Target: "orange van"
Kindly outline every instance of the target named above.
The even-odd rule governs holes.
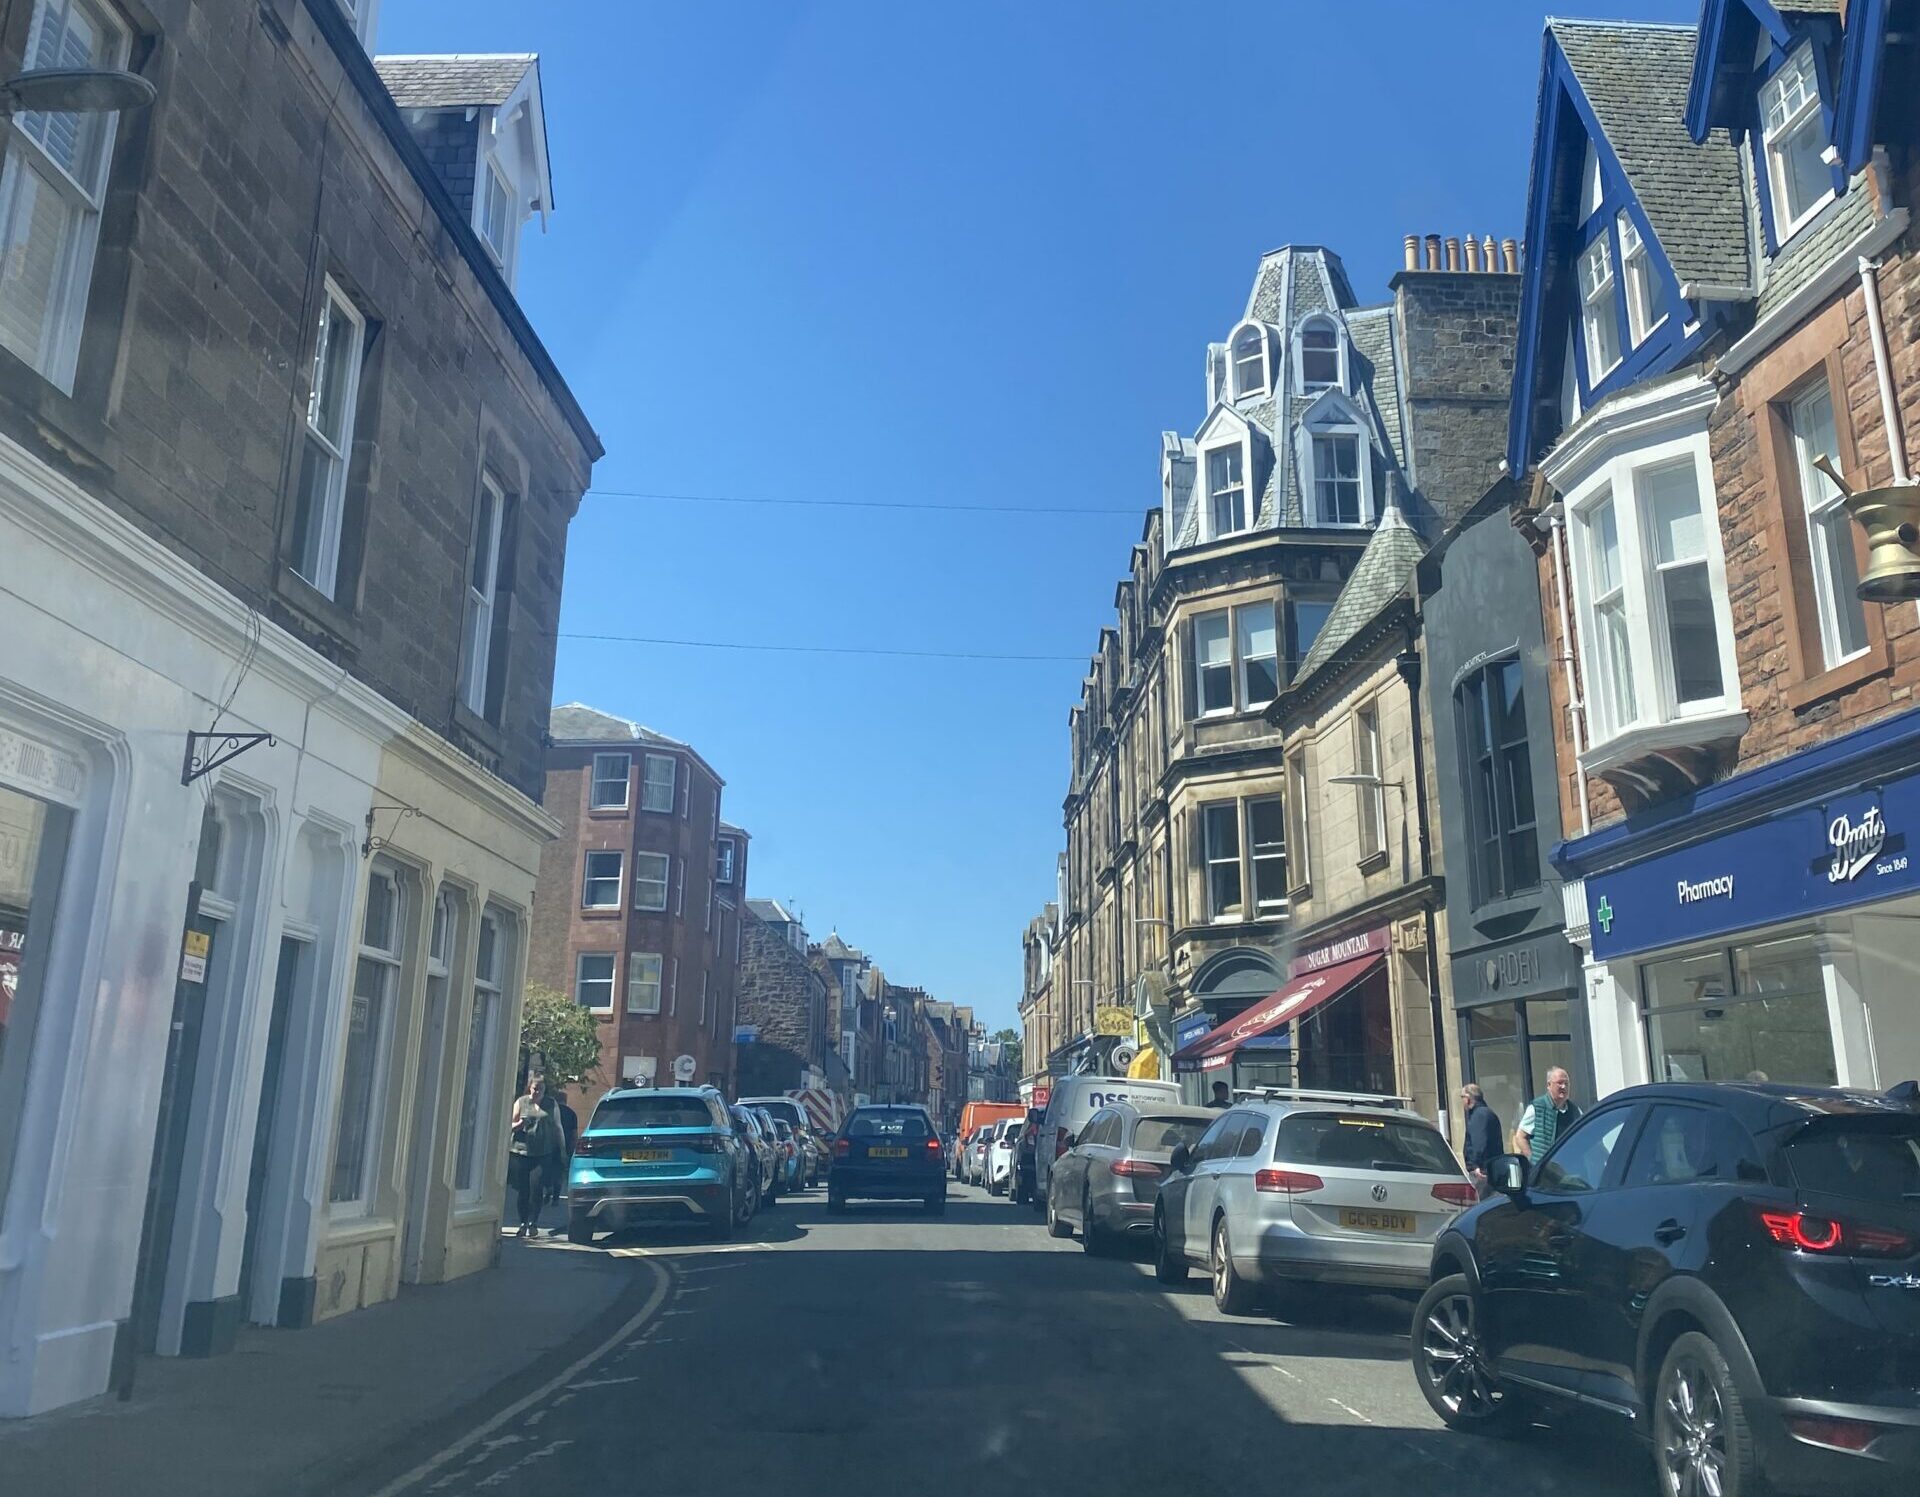
[[[959,1149],[977,1128],[1006,1119],[1025,1119],[1026,1105],[1019,1102],[1001,1102],[969,1101],[964,1107],[950,1154],[950,1171],[959,1178]]]

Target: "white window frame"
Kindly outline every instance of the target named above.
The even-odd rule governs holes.
[[[503,488],[483,469],[476,501],[469,556],[459,686],[461,700],[475,715],[486,716],[494,625],[503,555],[506,500]]]
[[[1279,611],[1273,600],[1264,600],[1233,608],[1233,640],[1234,662],[1239,710],[1249,712],[1260,710],[1275,700],[1282,686],[1281,661],[1281,635]],[[1249,666],[1259,660],[1270,660],[1275,690],[1270,694],[1256,698],[1250,676]],[[1267,654],[1254,653],[1250,646],[1249,625],[1257,627],[1263,617],[1270,631],[1271,649]]]
[[[1297,327],[1293,340],[1292,358],[1296,390],[1310,396],[1328,389],[1345,390],[1348,386],[1348,343],[1339,319],[1323,314],[1313,314],[1303,319]],[[1332,333],[1335,374],[1331,381],[1308,380],[1306,369],[1306,339],[1308,332],[1322,330]],[[1315,349],[1317,355],[1327,350]]]
[[[1804,43],[1791,54],[1783,66],[1760,86],[1760,104],[1762,155],[1766,164],[1776,243],[1782,248],[1837,195],[1830,180],[1825,191],[1803,207],[1799,213],[1790,215],[1787,199],[1788,176],[1784,169],[1786,142],[1801,133],[1809,123],[1821,126],[1822,110],[1818,71],[1811,42]],[[1788,96],[1798,86],[1799,103],[1792,103]],[[1776,99],[1784,111],[1777,119],[1773,117]],[[1823,140],[1823,151],[1832,143]]]
[[[1379,783],[1356,785],[1357,827],[1361,863],[1367,863],[1388,853],[1383,741],[1378,698],[1357,705],[1354,714],[1354,749],[1356,773],[1373,777]]]
[[[590,911],[620,910],[625,890],[625,859],[622,851],[615,849],[586,849],[583,854],[580,909]],[[614,891],[612,901],[592,902],[589,894],[593,885],[606,883],[610,875],[594,872],[595,859],[614,859],[615,871],[612,877]]]
[[[632,908],[637,911],[663,913],[667,910],[673,862],[671,854],[641,849],[635,851],[631,882],[632,886]],[[644,876],[643,869],[649,865],[649,860],[658,860],[659,877]],[[651,891],[657,889],[658,902],[643,902],[643,891]]]
[[[612,951],[583,951],[576,953],[573,997],[576,1003],[596,1014],[605,1014],[614,1012],[615,993],[619,976],[619,954]],[[586,980],[583,969],[586,961],[604,959],[609,963],[606,985],[607,1000],[604,1006],[582,1001],[582,986]],[[596,984],[602,980],[595,978]]]
[[[709,971],[703,967],[701,974],[701,984],[699,1022],[703,1027],[708,1023]]]
[[[1600,689],[1589,692],[1593,734],[1587,753],[1609,761],[1648,734],[1740,711],[1740,690],[1711,458],[1703,415],[1711,387],[1703,385],[1691,399],[1700,419],[1678,434],[1653,435],[1624,450],[1616,447],[1572,479],[1549,470],[1548,477],[1566,494],[1576,613],[1584,678],[1597,684],[1613,679],[1598,652],[1602,635],[1595,618],[1595,583],[1587,523],[1601,503],[1611,501],[1619,539],[1621,615],[1624,619],[1633,685],[1630,720],[1616,720],[1612,699]],[[1652,559],[1651,537],[1641,511],[1637,474],[1683,460],[1691,461],[1701,509],[1702,540],[1720,660],[1722,696],[1680,706],[1675,702],[1671,668],[1666,658],[1666,629]]]
[[[365,318],[344,291],[329,275],[324,281],[321,311],[309,373],[308,396],[303,442],[317,445],[329,470],[316,522],[321,530],[311,575],[301,570],[299,557],[290,564],[294,572],[331,600],[337,589],[346,492],[356,425],[358,390],[365,347]],[[323,374],[328,351],[343,330],[351,335],[353,355],[345,364],[341,442],[336,443],[316,426],[321,400]],[[302,466],[295,464],[296,484]]]
[[[731,886],[735,881],[735,872],[737,865],[737,839],[730,837],[722,837],[717,840],[716,877],[718,882]]]
[[[1624,544],[1619,537],[1620,516],[1610,486],[1596,493],[1576,510],[1576,523],[1583,542],[1575,550],[1583,556],[1591,602],[1589,614],[1594,664],[1586,679],[1598,684],[1595,712],[1605,736],[1638,718],[1638,692],[1627,613]],[[1607,578],[1604,587],[1598,570],[1600,548],[1592,542],[1605,512],[1615,535],[1612,544],[1618,575]],[[1626,672],[1621,676],[1614,652],[1601,646],[1618,638],[1627,642]],[[1603,626],[1599,621],[1603,610],[1611,621]]]
[[[1304,749],[1286,759],[1286,783],[1285,800],[1293,818],[1289,823],[1289,881],[1291,890],[1301,890],[1310,886],[1312,874],[1311,803],[1307,755]]]
[[[631,798],[632,754],[623,752],[595,752],[591,758],[589,808],[593,810],[628,810]],[[619,788],[618,801],[601,799],[601,787],[617,784]],[[619,766],[617,772],[612,768],[617,760]]]
[[[1588,390],[1594,389],[1623,361],[1624,353],[1620,346],[1618,311],[1616,307],[1618,280],[1615,271],[1610,233],[1603,231],[1576,258],[1576,274],[1583,345],[1586,361]],[[1611,339],[1611,358],[1603,365],[1599,362],[1608,350],[1599,346],[1605,329],[1604,337]]]
[[[510,970],[511,922],[497,910],[483,910],[476,943],[473,1005],[468,1014],[467,1052],[462,1082],[461,1111],[455,1130],[455,1199],[470,1203],[481,1195],[486,1182],[486,1165],[494,1137],[496,1104],[494,1078],[498,1063],[501,1020],[506,1010],[506,975]],[[485,933],[491,929],[491,968],[482,958],[489,948]]]
[[[1805,433],[1808,424],[1800,414],[1814,396],[1823,394],[1828,404],[1829,422],[1837,432],[1839,414],[1825,369],[1794,391],[1785,403],[1787,424],[1795,454],[1825,666],[1829,670],[1865,654],[1872,646],[1863,607],[1854,593],[1847,600],[1859,621],[1860,645],[1848,651],[1841,636],[1840,599],[1843,590],[1836,585],[1832,554],[1823,535],[1822,522],[1837,515],[1841,520],[1838,533],[1845,544],[1852,543],[1852,524],[1846,515],[1842,492],[1813,462],[1824,454],[1837,469],[1840,461],[1839,452],[1817,453]]]
[[[640,809],[651,813],[672,814],[677,783],[678,762],[675,756],[668,754],[645,753],[643,757]],[[656,804],[656,792],[661,786],[654,773],[657,766],[663,764],[668,768],[665,783],[665,805]]]
[[[339,1168],[340,1126],[344,1118],[346,1071],[343,1053],[339,1115],[335,1119],[334,1147],[329,1151],[328,1206],[330,1217],[367,1216],[378,1196],[383,1167],[385,1112],[389,1097],[392,1042],[408,918],[407,890],[396,868],[378,863],[370,870],[368,892],[364,899],[370,901],[373,883],[380,882],[388,886],[392,902],[388,946],[371,945],[366,936],[366,903],[362,907],[346,999],[351,1008],[362,962],[372,962],[383,970],[380,1011],[371,1024],[370,1082],[367,1096],[364,1142],[358,1165],[357,1192],[351,1196],[337,1198],[333,1193]]]
[[[662,1010],[664,971],[664,959],[660,953],[635,952],[628,954],[625,989],[625,1013],[640,1015],[658,1015]],[[647,993],[651,989],[651,1006],[648,1006]]]
[[[473,225],[480,240],[505,277],[511,275],[515,229],[515,195],[511,178],[499,163],[497,149],[489,141],[481,151],[482,160],[475,196]],[[495,240],[488,219],[496,199],[502,216],[501,239]]]
[[[1581,171],[1580,223],[1584,225],[1604,204],[1605,192],[1599,157],[1595,143],[1590,139],[1586,142]]]
[[[1664,307],[1657,319],[1651,316],[1657,285],[1658,271],[1654,265],[1650,251],[1628,211],[1623,209],[1617,216],[1616,225],[1619,238],[1621,278],[1625,286],[1630,342],[1637,349],[1656,330],[1664,324],[1670,314]]]
[[[1203,538],[1210,540],[1243,533],[1250,527],[1248,480],[1251,467],[1249,445],[1243,437],[1206,448],[1201,454],[1200,481],[1202,489]],[[1213,462],[1215,455],[1233,454],[1227,465],[1237,462],[1240,468],[1237,485],[1231,481],[1216,491],[1214,487]],[[1215,506],[1218,500],[1225,499],[1231,505],[1234,493],[1238,493],[1239,525],[1224,528],[1216,524]]]
[[[1228,360],[1232,384],[1232,392],[1235,399],[1267,394],[1271,384],[1269,340],[1265,327],[1257,323],[1244,323],[1233,335],[1228,346]],[[1258,383],[1247,382],[1244,377],[1245,366],[1250,363],[1257,363]],[[1257,356],[1250,361],[1242,349],[1251,340]]]
[[[1309,474],[1308,486],[1315,526],[1333,528],[1362,528],[1373,522],[1376,514],[1373,501],[1371,447],[1365,432],[1357,426],[1343,422],[1309,426],[1304,435]],[[1353,443],[1357,467],[1358,519],[1349,521],[1329,517],[1321,502],[1321,441],[1349,440]]]
[[[1250,904],[1256,916],[1283,914],[1289,909],[1288,889],[1292,871],[1287,868],[1287,809],[1285,796],[1281,794],[1249,796],[1242,804],[1243,818],[1243,840],[1246,852],[1248,874],[1242,903]],[[1253,817],[1255,806],[1271,804],[1279,809],[1281,838],[1277,852],[1260,853],[1254,836]],[[1261,899],[1259,871],[1261,864],[1277,861],[1281,866],[1280,895],[1273,899]]]
[[[1236,799],[1201,803],[1198,808],[1201,823],[1202,871],[1207,917],[1211,923],[1231,923],[1246,919],[1247,895],[1245,871],[1242,863],[1241,830],[1241,805]],[[1215,868],[1231,865],[1239,890],[1239,900],[1231,907],[1223,910],[1215,906],[1213,875]],[[1222,819],[1235,829],[1235,846],[1231,853],[1224,852],[1214,846],[1214,826]],[[1214,814],[1224,812],[1224,818]]]
[[[0,244],[8,243],[26,176],[31,176],[39,190],[51,192],[69,217],[57,252],[38,345],[31,353],[12,350],[64,393],[72,393],[94,268],[102,210],[119,123],[118,111],[96,117],[28,110],[14,115],[2,127],[6,161],[0,171]],[[91,0],[36,0],[22,67],[30,70],[79,66],[124,69],[129,57],[132,33],[116,12]],[[73,10],[80,10],[96,28],[105,44],[98,59],[40,55],[50,15],[62,19]],[[74,162],[80,173],[70,173],[34,133],[47,131],[60,119],[76,120],[75,129],[91,134],[86,143],[88,160]],[[0,268],[13,257],[0,252]]]
[[[674,861],[674,912],[676,919],[684,914],[684,878],[685,866],[684,859]]]
[[[1193,621],[1194,684],[1197,715],[1202,718],[1230,716],[1237,711],[1234,654],[1234,623],[1230,607],[1196,614]],[[1225,653],[1222,661],[1208,661],[1202,641],[1202,626],[1212,627],[1217,620],[1220,632],[1219,637]],[[1208,706],[1206,686],[1211,672],[1216,679],[1223,675],[1227,688],[1225,705]]]

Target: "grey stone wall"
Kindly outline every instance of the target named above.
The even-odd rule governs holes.
[[[1448,524],[1462,516],[1496,479],[1505,448],[1521,281],[1520,275],[1411,270],[1393,278],[1407,401],[1406,453],[1416,494]]]
[[[804,954],[794,949],[781,932],[743,907],[736,1023],[758,1027],[758,1041],[736,1047],[739,1094],[752,1096],[800,1087],[805,1066],[821,1062],[821,1037],[814,1018],[828,1009],[826,987]]]

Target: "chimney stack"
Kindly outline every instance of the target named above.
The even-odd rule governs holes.
[[[1419,235],[1409,234],[1404,237],[1404,270],[1413,271],[1419,269]]]
[[[1458,272],[1461,268],[1461,249],[1459,237],[1454,236],[1448,236],[1445,241],[1446,269],[1450,272]]]
[[[1513,238],[1506,238],[1501,241],[1501,248],[1505,271],[1510,274],[1519,273],[1518,244]]]
[[[1464,267],[1467,273],[1479,273],[1481,269],[1481,262],[1479,241],[1473,235],[1467,235],[1464,241]]]
[[[1441,235],[1428,233],[1425,237],[1425,257],[1424,268],[1431,271],[1439,271],[1442,267]]]

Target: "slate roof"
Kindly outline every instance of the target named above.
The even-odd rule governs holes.
[[[1305,680],[1331,658],[1372,619],[1401,594],[1427,548],[1420,536],[1405,520],[1397,506],[1389,506],[1296,675],[1295,684]]]
[[[537,61],[536,53],[501,54],[386,55],[373,58],[373,65],[398,106],[403,109],[493,106],[505,103]]]
[[[576,702],[554,707],[550,714],[548,736],[555,743],[617,742],[623,743],[638,742],[685,749],[688,745],[629,720],[605,713],[581,703]]]
[[[760,919],[772,923],[784,923],[799,924],[797,918],[788,913],[777,900],[760,898],[749,898],[746,902],[747,909]]]
[[[866,958],[863,953],[844,942],[834,930],[820,948],[829,959],[836,959],[862,961]]]
[[[1700,146],[1689,137],[1684,120],[1696,44],[1694,27],[1553,20],[1547,23],[1596,117],[1680,283],[1752,288],[1756,281],[1749,251],[1743,184],[1737,151],[1725,129],[1715,129]]]

